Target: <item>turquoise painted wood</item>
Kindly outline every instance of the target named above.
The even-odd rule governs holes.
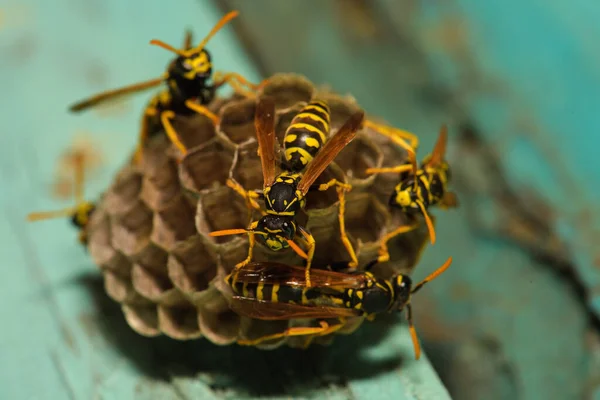
[[[597,111],[600,99],[597,52],[591,38],[597,37],[600,8],[596,3],[544,1],[517,2],[445,1],[431,2],[382,0],[372,1],[346,1],[270,2],[268,8],[259,8],[239,0],[222,1],[223,5],[239,7],[246,17],[241,28],[255,45],[256,56],[266,73],[294,70],[308,75],[313,81],[331,84],[337,90],[350,92],[369,111],[420,135],[422,155],[432,146],[441,122],[449,123],[451,135],[448,156],[455,170],[454,183],[463,207],[450,213],[436,212],[439,222],[438,243],[427,250],[415,275],[422,278],[451,254],[455,261],[451,270],[430,286],[415,305],[419,317],[417,323],[433,363],[454,397],[464,399],[567,399],[598,395],[598,332],[588,321],[598,308],[598,222],[600,218],[597,197],[600,169],[595,150],[599,140]],[[522,220],[519,203],[532,215],[550,226],[532,230]],[[468,123],[475,127],[480,144],[474,144],[461,127]],[[490,173],[489,158],[498,158],[502,174]],[[574,272],[574,278],[554,273],[557,266]],[[588,291],[582,297],[573,287],[573,281]],[[281,35],[281,21],[285,21],[287,36]],[[504,200],[508,192],[516,194],[516,199]],[[289,57],[277,56],[287,50]]]
[[[126,113],[107,116],[92,112],[76,116],[67,114],[66,107],[73,101],[97,91],[158,76],[172,55],[147,43],[152,37],[179,45],[185,27],[192,27],[198,36],[204,33],[220,18],[220,12],[207,3],[187,0],[170,3],[154,0],[142,3],[121,1],[46,0],[15,1],[3,0],[0,4],[0,63],[2,95],[0,107],[4,128],[0,136],[1,211],[0,228],[2,275],[0,282],[0,399],[234,399],[263,397],[321,399],[369,398],[402,400],[450,397],[425,357],[418,362],[412,361],[412,347],[405,325],[395,321],[380,321],[365,327],[355,335],[343,337],[332,347],[312,349],[305,353],[288,349],[268,352],[236,347],[218,347],[201,340],[187,343],[139,337],[126,324],[118,307],[104,295],[101,277],[84,250],[76,244],[76,233],[65,219],[27,224],[24,217],[31,211],[62,208],[71,204],[50,197],[56,162],[80,131],[85,131],[104,157],[103,167],[87,181],[86,194],[92,199],[104,190],[121,164],[129,157],[135,143],[141,111],[148,97],[142,95],[128,100]],[[226,29],[214,38],[210,45],[218,69],[235,69],[256,82],[259,77],[230,30]]]

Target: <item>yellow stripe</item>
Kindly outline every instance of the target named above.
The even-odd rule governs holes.
[[[289,143],[290,143],[296,140],[297,139],[297,135],[293,134],[286,134],[284,138],[284,142]]]
[[[272,302],[277,303],[278,301],[278,292],[280,288],[280,285],[278,284],[274,284],[272,288],[272,292],[271,299]]]
[[[242,293],[244,297],[248,297],[248,292],[247,288],[248,282],[244,282],[243,285],[242,289]]]
[[[383,281],[387,286],[389,297],[388,309],[391,307],[394,301],[394,290],[392,284],[387,280],[383,280]]]
[[[302,291],[302,295],[301,304],[305,304],[304,305],[308,304],[308,300],[306,296],[306,291],[307,293],[308,288],[304,287]]]
[[[293,154],[297,152],[298,153],[300,153],[301,157],[300,159],[304,166],[306,166],[313,158],[305,149],[298,147],[295,147],[285,150],[285,156],[288,161],[291,159]]]
[[[259,283],[257,287],[257,291],[256,296],[258,300],[263,300],[264,294],[263,296],[264,283]]]
[[[325,134],[319,129],[313,125],[305,123],[298,122],[291,125],[288,129],[289,130],[293,128],[298,129],[305,129],[311,132],[316,133],[320,136],[323,142],[325,142],[326,138]]]
[[[301,111],[313,110],[317,110],[329,116],[330,112],[330,110],[328,106],[325,102],[321,101],[313,101],[303,108]]]
[[[310,137],[307,137],[305,140],[305,144],[310,147],[313,147],[317,149],[320,147],[320,144],[318,140],[314,138]]]
[[[273,215],[288,216],[293,216],[296,214],[293,212],[278,212],[271,210],[267,210],[266,213],[269,214]]]
[[[431,183],[428,177],[423,174],[419,175],[419,179],[423,184],[425,188],[426,192],[427,193],[422,193],[422,191],[419,184],[418,196],[421,200],[425,200],[425,194],[430,201],[433,196],[431,196],[431,191],[430,186],[431,188]]]
[[[298,114],[297,114],[295,118],[307,118],[312,120],[318,122],[322,123],[326,132],[328,132],[330,128],[329,123],[320,117],[319,115],[307,112],[302,112]],[[324,139],[326,138],[322,137],[323,141],[326,140]]]

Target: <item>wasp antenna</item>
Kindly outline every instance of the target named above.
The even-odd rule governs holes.
[[[80,153],[75,155],[74,160],[75,165],[74,172],[75,173],[74,180],[74,195],[77,206],[85,202],[83,193],[84,189],[85,169],[85,155]]]
[[[54,211],[34,212],[27,215],[27,220],[31,222],[61,217],[65,217],[70,216],[77,211],[77,207],[72,207],[61,210]]]
[[[421,282],[414,286],[413,291],[412,289],[411,294],[415,293],[419,290],[427,283],[435,279],[436,278],[448,269],[452,262],[452,257],[449,257],[445,263],[440,267],[421,281]]]
[[[214,237],[233,235],[247,233],[252,233],[252,231],[247,229],[228,229],[226,230],[215,231],[210,233],[209,232],[209,236]]]
[[[287,240],[287,242],[289,245],[296,253],[297,254],[304,259],[308,259],[308,257],[306,253],[292,240]]]
[[[221,18],[221,19],[213,28],[208,34],[200,43],[197,47],[190,50],[190,52],[196,52],[201,51],[215,34],[225,25],[231,20],[239,15],[239,11],[232,11],[227,14]]]
[[[422,201],[416,201],[423,215],[429,232],[431,243],[432,245],[435,244],[436,239],[436,235],[434,226],[430,216]]]
[[[186,53],[178,49],[177,49],[170,45],[162,41],[155,39],[154,39],[149,42],[152,45],[154,45],[162,48],[172,52],[180,56],[184,56],[187,54]]]

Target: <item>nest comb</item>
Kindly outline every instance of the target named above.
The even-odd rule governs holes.
[[[252,338],[281,331],[298,321],[258,321],[239,316],[229,309],[228,302],[231,295],[222,278],[247,255],[248,240],[246,236],[209,237],[208,233],[215,230],[246,227],[249,221],[249,212],[243,199],[224,184],[230,175],[247,189],[262,189],[262,175],[254,127],[255,100],[233,97],[215,100],[209,107],[222,119],[217,129],[204,116],[176,117],[174,125],[189,152],[184,158],[168,141],[165,135],[158,135],[149,141],[140,166],[126,165],[99,201],[90,223],[88,245],[91,256],[103,273],[107,295],[121,304],[127,323],[137,332],[146,336],[166,335],[175,339],[186,340],[204,337],[216,344],[230,344],[241,338]],[[386,207],[397,176],[365,175],[366,168],[398,164],[406,155],[373,131],[362,130],[322,175],[318,182],[333,177],[351,184],[354,189],[346,195],[346,227],[362,267],[376,257],[380,238],[403,222],[402,214]],[[274,75],[257,96],[272,96],[276,105],[276,132],[280,143],[292,118],[305,103],[316,97],[327,101],[331,109],[331,124],[333,133],[359,108],[353,99],[315,88],[312,83],[297,74]],[[339,237],[338,206],[335,188],[324,192],[309,193],[304,221],[317,242],[313,268],[349,259]],[[410,273],[427,239],[426,233],[422,229],[398,237],[390,243],[391,262],[376,266],[374,273],[382,278],[396,272]],[[257,243],[254,259],[276,261],[299,266],[301,261],[290,249],[274,253]],[[262,347],[276,347],[284,343],[300,347],[306,338],[283,338]],[[349,323],[339,333],[351,333],[361,324],[361,319]],[[327,343],[331,337],[318,337],[315,342]]]

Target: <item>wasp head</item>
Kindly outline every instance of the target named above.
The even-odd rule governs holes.
[[[72,214],[71,221],[73,225],[80,229],[85,228],[88,224],[92,214],[95,209],[95,205],[90,202],[84,202],[78,206],[76,211]]]
[[[412,281],[410,277],[406,275],[400,274],[392,278],[391,282],[392,286],[394,292],[393,295],[394,300],[391,306],[391,310],[401,311],[410,301],[411,294],[412,288]]]
[[[169,77],[179,90],[190,97],[196,96],[206,85],[206,81],[212,76],[212,66],[210,54],[204,49],[183,55],[180,55],[170,63],[168,73]]]
[[[416,202],[419,198],[417,191],[416,192],[413,177],[402,182],[396,186],[390,198],[389,203],[390,206],[399,208],[406,212],[413,210],[420,210]]]
[[[258,234],[264,244],[272,251],[277,251],[289,247],[288,241],[292,241],[296,234],[296,225],[292,217],[267,214],[260,219],[254,231]]]

